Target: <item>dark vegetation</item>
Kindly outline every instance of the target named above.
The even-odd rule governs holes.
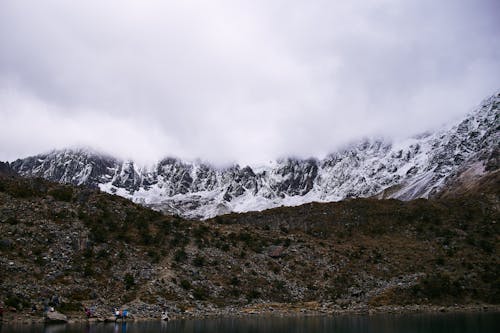
[[[498,174],[494,172],[480,192],[432,200],[417,200],[410,202],[391,200],[358,199],[326,204],[313,203],[297,207],[284,207],[261,212],[220,216],[208,221],[187,221],[175,216],[167,216],[132,203],[128,200],[89,189],[56,184],[38,179],[25,179],[0,174],[0,299],[8,306],[21,309],[57,293],[61,296],[60,308],[70,311],[91,300],[104,299],[113,305],[139,299],[152,304],[175,302],[181,308],[187,308],[195,302],[209,302],[217,306],[246,304],[260,301],[283,302],[333,302],[344,308],[358,303],[373,306],[401,304],[465,304],[476,302],[500,304],[500,268],[498,256],[499,235],[498,224]]]

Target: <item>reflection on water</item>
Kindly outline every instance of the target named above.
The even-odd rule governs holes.
[[[126,333],[127,331],[127,322],[123,322],[121,323],[115,323],[114,330],[115,333]]]
[[[161,321],[143,322],[93,323],[50,325],[0,325],[0,332],[5,333],[57,333],[61,332],[68,333],[140,333],[165,333],[198,332],[196,333],[213,332],[227,333],[232,332],[250,333],[261,332],[284,333],[326,332],[345,333],[358,332],[373,333],[377,332],[394,333],[495,333],[500,332],[500,313],[481,313],[477,314],[428,314],[406,315],[347,316],[331,317],[289,317],[285,318],[260,316],[244,318],[222,318],[202,320],[183,320],[167,322]]]

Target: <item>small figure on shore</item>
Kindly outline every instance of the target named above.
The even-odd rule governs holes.
[[[58,306],[60,304],[59,297],[58,295],[53,295],[51,301],[51,302],[53,305],[54,306]]]
[[[161,316],[161,320],[165,321],[169,321],[169,317],[168,312],[166,308],[164,308],[164,310],[162,312]]]
[[[87,318],[91,318],[92,314],[92,312],[90,308],[84,307],[85,315],[86,313]]]
[[[49,310],[49,304],[47,299],[45,298],[44,297],[42,301],[43,305],[43,309],[44,313],[48,312]]]
[[[37,305],[33,303],[32,305],[31,312],[34,313],[37,311]]]

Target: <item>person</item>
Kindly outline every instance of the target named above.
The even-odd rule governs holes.
[[[122,314],[123,318],[125,318],[126,319],[128,315],[128,310],[126,309],[124,309]]]
[[[168,312],[166,308],[165,307],[162,313],[161,318],[161,319],[165,321],[168,321],[169,319]]]
[[[89,308],[85,307],[84,306],[85,315],[86,313],[87,318],[90,318],[92,313],[91,314],[91,310]]]
[[[48,312],[49,308],[49,304],[48,299],[44,298],[43,299],[42,301],[43,305],[43,309],[44,313]]]
[[[55,307],[59,306],[60,302],[59,301],[59,296],[57,295],[53,295],[52,298],[52,303]]]

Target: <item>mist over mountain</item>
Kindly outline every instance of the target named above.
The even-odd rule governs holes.
[[[146,164],[157,162],[166,156],[206,160],[219,165],[229,162],[247,164],[266,162],[281,157],[322,157],[363,136],[409,137],[461,118],[486,95],[493,94],[500,84],[500,47],[497,0],[428,0],[382,1],[356,0],[345,2],[318,0],[313,3],[299,0],[251,1],[226,0],[179,2],[112,0],[106,3],[86,1],[78,4],[58,0],[34,1],[5,0],[0,3],[0,140],[0,160],[10,160],[56,149],[85,146],[111,153],[116,157]]]
[[[22,176],[39,177],[58,182],[97,187],[103,191],[119,195],[141,204],[165,212],[191,218],[207,218],[231,212],[257,211],[283,205],[292,206],[310,202],[327,202],[359,197],[395,198],[405,200],[433,197],[461,177],[476,178],[499,168],[499,122],[500,92],[483,101],[479,107],[458,123],[438,131],[400,141],[392,141],[381,139],[365,139],[343,149],[332,153],[323,159],[300,159],[292,158],[280,159],[260,167],[233,165],[222,169],[203,162],[189,162],[174,158],[166,158],[153,165],[142,167],[131,161],[126,161],[96,153],[88,149],[66,149],[17,160],[11,163],[11,168]]]

